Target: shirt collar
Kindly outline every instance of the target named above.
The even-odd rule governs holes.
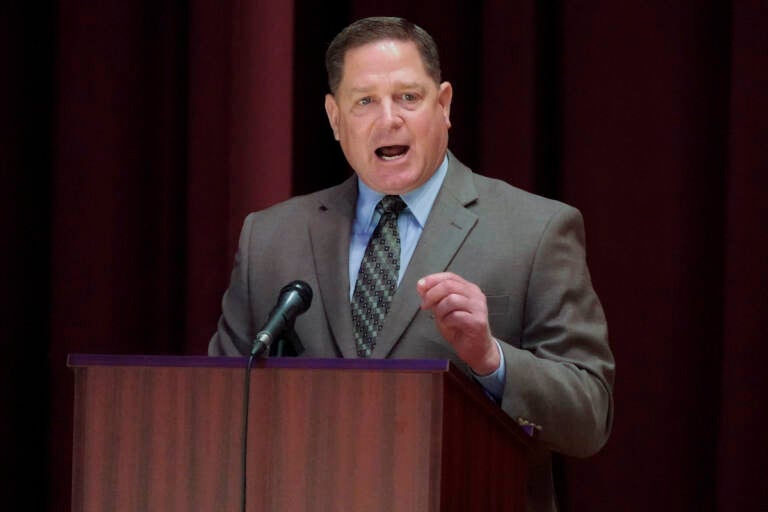
[[[447,173],[448,163],[448,155],[447,153],[442,162],[430,179],[418,188],[401,195],[401,197],[408,207],[407,211],[411,213],[422,229],[425,224],[434,202]],[[366,231],[374,230],[377,220],[374,215],[376,206],[385,194],[375,191],[358,179],[358,193],[355,222],[362,226],[366,226]]]

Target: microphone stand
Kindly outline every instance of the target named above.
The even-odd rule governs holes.
[[[305,349],[294,329],[294,322],[291,322],[283,336],[279,338],[275,344],[270,347],[269,356],[272,357],[297,357],[303,353]]]

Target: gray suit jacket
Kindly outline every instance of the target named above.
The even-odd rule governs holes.
[[[573,456],[588,456],[601,448],[609,436],[612,420],[613,357],[609,347],[604,313],[592,286],[586,262],[583,220],[575,208],[522,191],[505,183],[476,175],[450,154],[448,172],[377,340],[373,357],[450,359],[467,369],[437,330],[429,312],[420,311],[416,283],[424,275],[449,270],[480,286],[487,297],[492,334],[500,341],[506,363],[506,382],[501,407],[514,419],[530,421],[540,426],[529,472],[528,510],[555,511],[551,469],[551,451]],[[288,282],[301,278],[316,292],[310,309],[296,320],[296,331],[306,348],[305,357],[356,357],[349,300],[348,263],[351,225],[354,219],[357,189],[355,176],[338,186],[287,201],[245,218],[230,285],[224,296],[218,330],[209,344],[209,355],[247,355],[252,340],[274,306],[278,292]]]

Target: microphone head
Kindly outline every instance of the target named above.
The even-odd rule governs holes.
[[[301,304],[299,309],[298,314],[305,312],[310,307],[313,296],[313,292],[310,286],[305,282],[301,280],[295,280],[283,287],[280,292],[281,297],[290,292],[295,292],[300,299]]]

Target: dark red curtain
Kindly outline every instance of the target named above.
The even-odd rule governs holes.
[[[768,6],[759,0],[655,2],[457,1],[242,2],[160,1],[61,2],[30,5],[13,2],[0,6],[0,191],[2,380],[0,384],[3,501],[28,510],[64,510],[69,505],[72,379],[65,365],[67,353],[202,354],[215,326],[234,255],[237,234],[246,212],[342,181],[350,172],[329,130],[322,104],[326,89],[322,54],[335,33],[357,16],[405,15],[431,32],[441,47],[444,76],[455,88],[450,145],[459,158],[480,172],[577,206],[585,214],[592,279],[606,309],[617,367],[615,432],[603,452],[589,460],[559,460],[557,479],[563,510],[757,510],[768,501],[764,396],[768,390],[762,322],[768,315],[768,285],[765,196],[768,192]]]

